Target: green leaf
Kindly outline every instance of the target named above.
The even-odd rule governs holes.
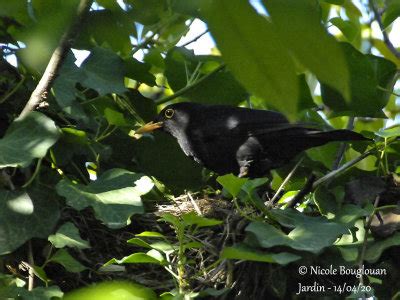
[[[151,237],[164,238],[166,237],[162,234],[158,232],[146,231],[142,232],[140,234],[136,234],[135,236],[144,237]]]
[[[375,132],[376,135],[384,138],[388,138],[400,136],[400,125],[398,125],[388,128],[380,129],[379,131]]]
[[[139,238],[132,238],[128,240],[127,243],[132,244],[145,248],[147,248],[151,249],[151,245],[143,240]]]
[[[386,105],[389,99],[390,92],[382,91],[379,87],[386,89],[390,91],[394,84],[393,79],[396,73],[396,66],[391,62],[385,59],[371,55],[365,55],[359,52],[348,43],[341,43],[342,48],[346,56],[350,73],[351,100],[347,103],[339,93],[325,84],[321,83],[321,91],[323,102],[329,107],[338,113],[346,115],[361,116],[380,117],[384,116],[382,110]]]
[[[292,229],[288,234],[269,224],[257,221],[251,223],[247,226],[246,231],[252,234],[257,240],[261,247],[269,248],[276,246],[287,246],[297,250],[306,251],[314,253],[318,253],[324,248],[332,245],[338,237],[348,232],[349,228],[353,226],[355,222],[343,223],[331,221],[323,217],[309,217],[295,210],[288,209],[284,210],[275,209],[270,211],[271,217],[273,218],[283,226]]]
[[[129,126],[129,124],[125,119],[124,115],[120,112],[110,108],[105,108],[104,111],[104,116],[107,120],[110,125],[122,126],[123,127]]]
[[[155,77],[154,75],[149,72],[151,68],[151,65],[147,63],[143,63],[132,57],[124,61],[125,65],[126,73],[126,77],[128,77],[151,86],[156,86]]]
[[[342,32],[349,42],[352,42],[356,37],[359,32],[359,28],[352,22],[347,20],[343,20],[343,19],[339,17],[336,17],[329,20],[329,22],[335,26]]]
[[[400,0],[391,0],[386,2],[388,3],[388,4],[382,16],[382,21],[384,28],[388,27],[391,24],[400,16]]]
[[[144,25],[151,25],[156,23],[160,20],[164,13],[166,8],[164,0],[128,0],[127,2],[133,5],[134,10],[130,13],[134,20]]]
[[[300,111],[315,107],[316,105],[314,102],[310,89],[307,83],[305,74],[301,74],[298,76],[299,86],[299,92],[298,111]]]
[[[11,252],[33,237],[46,238],[51,233],[59,217],[59,210],[54,197],[49,190],[45,189],[41,191],[35,190],[31,190],[27,192],[23,191],[14,191],[0,190],[0,256]]]
[[[128,225],[130,222],[129,218],[131,215],[144,212],[141,196],[147,193],[153,188],[154,184],[149,177],[138,174],[121,169],[112,169],[105,172],[95,181],[86,186],[81,184],[75,184],[66,179],[61,180],[56,187],[57,193],[66,198],[68,204],[76,209],[81,210],[89,206],[93,207],[97,218],[104,222],[109,228],[119,228]]]
[[[135,283],[119,281],[110,281],[108,282],[103,282],[76,290],[66,295],[63,299],[66,300],[81,300],[85,299],[90,300],[92,299],[101,300],[154,300],[158,299],[154,291],[151,289]]]
[[[79,249],[83,249],[90,248],[89,243],[81,238],[78,230],[74,224],[70,222],[67,222],[58,229],[57,233],[48,237],[48,240],[52,243],[54,247],[58,248],[71,247],[75,247]]]
[[[31,112],[24,118],[15,120],[8,129],[4,137],[0,141],[0,168],[11,167],[25,167],[29,165],[34,158],[41,158],[45,156],[49,148],[56,142],[59,137],[59,132],[53,120],[38,112]]]
[[[124,73],[125,73],[123,60],[111,50],[97,47],[92,50],[88,58],[83,62],[81,67],[86,77],[81,83],[87,87],[96,90],[101,96],[109,93],[122,93],[126,91],[124,84]]]
[[[105,263],[104,266],[107,266],[111,264],[120,264],[139,263],[146,263],[161,264],[162,261],[155,258],[145,253],[139,252],[140,253],[135,253],[125,257],[119,260],[114,258]]]
[[[380,257],[385,250],[392,247],[400,245],[400,232],[396,232],[395,234],[383,240],[379,240],[367,245],[367,250],[365,256],[365,260],[366,260],[371,263],[375,263]]]
[[[36,276],[40,279],[47,284],[50,282],[50,281],[47,276],[47,275],[42,267],[36,266],[32,266],[33,271]]]
[[[84,266],[78,261],[70,255],[66,249],[59,249],[49,260],[50,262],[54,262],[62,265],[68,272],[77,273],[81,272],[88,269]]]
[[[209,4],[203,6],[201,11],[205,18],[209,28],[226,63],[235,76],[249,91],[275,107],[292,116],[296,112],[298,97],[298,84],[293,63],[288,53],[271,23],[264,17],[258,14],[247,1],[237,0],[219,0],[206,2]]]
[[[200,9],[199,9],[202,0],[189,0],[191,1],[185,0],[172,0],[171,3],[171,9],[178,13],[188,15],[195,17],[200,17]]]
[[[223,188],[227,190],[233,197],[237,197],[237,196],[244,185],[248,180],[247,178],[240,178],[232,174],[228,174],[226,175],[217,177],[217,182],[221,184]]]
[[[185,225],[186,226],[196,225],[198,227],[206,227],[218,225],[222,223],[222,221],[201,216],[198,215],[194,212],[190,212],[183,215],[182,214],[182,218]]]
[[[264,0],[263,2],[271,16],[273,24],[275,24],[282,40],[298,60],[306,67],[317,76],[318,79],[339,91],[343,95],[346,100],[350,100],[350,89],[349,82],[350,74],[345,57],[337,41],[327,33],[321,22],[320,13],[320,8],[318,2],[311,0],[288,0],[284,1],[278,0]]]
[[[105,2],[116,5],[119,9],[92,9],[85,17],[80,28],[79,34],[74,46],[78,49],[85,49],[89,50],[99,45],[112,49],[114,52],[119,53],[123,57],[129,56],[132,46],[130,39],[130,36],[137,36],[136,30],[128,11],[121,9],[115,1],[106,0]]]
[[[231,73],[226,68],[210,76],[207,80],[203,81],[183,95],[192,101],[196,102],[212,104],[218,103],[223,104],[237,105],[245,99],[247,95],[247,91],[238,83]],[[177,91],[189,85],[188,80],[197,70],[201,76],[205,76],[219,66],[218,57],[206,56],[195,56],[193,50],[189,50],[184,48],[173,48],[168,53],[165,60],[166,67],[165,74],[172,89]],[[200,70],[197,66],[201,66]]]
[[[67,107],[72,105],[76,99],[76,95],[77,91],[75,87],[77,83],[83,81],[85,77],[85,75],[80,68],[75,65],[75,57],[72,52],[69,52],[65,60],[62,65],[58,75],[54,83],[53,88],[56,100],[58,104],[61,108]]]
[[[227,259],[234,259],[251,261],[255,261],[273,263],[277,263],[283,265],[285,265],[289,263],[297,260],[301,258],[300,256],[296,255],[286,252],[276,253],[278,254],[272,253],[266,253],[247,246],[239,244],[231,247],[225,247],[222,251],[220,258]]]
[[[7,299],[40,300],[49,300],[54,299],[61,298],[64,294],[58,286],[43,287],[39,287],[32,289],[34,290],[29,291],[24,287],[17,287],[11,286],[7,288],[6,287],[6,291],[1,290],[3,299]]]

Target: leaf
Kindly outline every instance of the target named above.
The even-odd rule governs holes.
[[[375,263],[380,257],[385,250],[391,247],[400,245],[400,232],[396,232],[395,234],[383,240],[379,240],[367,245],[367,250],[365,256],[365,260],[366,260],[371,263]]]
[[[147,248],[151,249],[151,245],[143,240],[138,238],[132,238],[128,240],[127,243],[136,245],[140,247]]]
[[[79,289],[75,290],[68,294],[62,299],[67,300],[81,300],[85,299],[90,300],[92,299],[101,300],[154,300],[158,299],[156,293],[151,289],[141,285],[135,283],[123,281],[111,281],[107,282],[103,282],[93,285]]]
[[[89,243],[81,238],[78,230],[73,223],[67,222],[61,226],[58,230],[56,234],[48,236],[48,239],[54,247],[58,248],[71,247],[75,247],[79,249],[83,249],[90,248]]]
[[[160,20],[163,15],[165,11],[165,1],[161,0],[128,0],[127,2],[133,5],[134,10],[130,13],[134,20],[144,25],[151,25],[156,23]]]
[[[57,298],[61,298],[64,294],[58,286],[42,287],[37,287],[29,291],[24,287],[19,287],[11,286],[5,291],[1,291],[4,298],[2,299],[7,299],[40,300],[49,300]]]
[[[133,79],[146,84],[150,86],[156,86],[155,77],[154,75],[149,72],[151,68],[151,65],[147,63],[143,63],[132,57],[124,61],[125,65],[126,72],[126,76]]]
[[[345,115],[379,117],[383,117],[382,109],[385,107],[389,99],[390,93],[379,90],[379,86],[390,91],[394,84],[393,79],[396,73],[396,66],[388,60],[371,55],[365,55],[359,52],[348,43],[341,43],[342,48],[346,56],[350,73],[350,78],[351,100],[348,102],[336,91],[322,82],[321,89],[322,99],[325,104],[336,112]]]
[[[86,87],[94,89],[101,95],[112,93],[122,93],[126,91],[124,84],[124,64],[121,58],[112,51],[104,48],[95,47],[91,52],[88,58],[83,62],[81,67],[86,77],[81,83]]]
[[[84,266],[78,261],[70,255],[66,249],[59,249],[49,260],[50,262],[54,262],[62,265],[68,272],[77,273],[81,272],[88,269]]]
[[[257,13],[247,1],[237,0],[213,0],[203,6],[201,12],[204,17],[222,55],[224,60],[234,75],[249,91],[280,110],[292,116],[296,112],[298,97],[298,84],[293,63],[288,53],[271,23],[265,18]]]
[[[133,23],[128,11],[121,9],[115,1],[106,0],[107,3],[119,7],[116,9],[93,9],[87,14],[82,23],[78,37],[74,45],[75,48],[80,49],[85,49],[89,50],[96,46],[101,45],[112,49],[115,53],[120,53],[122,57],[129,56],[129,53],[132,49],[132,45],[130,41],[130,36],[137,36],[136,28]]]
[[[343,20],[343,19],[339,17],[336,17],[329,20],[329,22],[335,26],[342,32],[349,42],[352,42],[356,37],[359,32],[359,28],[352,22],[347,20]]]
[[[309,0],[264,0],[263,2],[271,16],[272,22],[276,26],[282,40],[298,60],[307,68],[316,75],[319,80],[336,89],[346,100],[350,100],[350,89],[349,82],[350,74],[344,54],[338,42],[331,36],[326,31],[321,22],[319,5],[317,1]]]
[[[105,263],[104,266],[107,266],[111,264],[120,264],[139,263],[146,263],[161,264],[162,261],[159,260],[145,253],[139,252],[140,253],[135,253],[125,257],[119,260],[114,258]]]
[[[33,271],[36,276],[40,279],[47,284],[50,282],[50,281],[47,276],[47,275],[42,267],[36,266],[32,266]]]
[[[250,223],[245,230],[255,237],[261,247],[268,248],[276,246],[287,246],[297,250],[306,251],[314,253],[318,253],[324,248],[332,245],[337,238],[346,233],[354,225],[353,218],[350,223],[335,222],[322,217],[311,217],[304,215],[298,211],[289,209],[284,210],[275,209],[270,211],[271,217],[273,218],[283,226],[292,229],[288,234],[269,224],[257,221]]]
[[[140,234],[136,234],[135,236],[144,237],[151,237],[164,238],[166,237],[162,234],[158,232],[146,231],[142,232]]]
[[[238,83],[231,73],[226,69],[219,71],[200,83],[183,95],[192,101],[196,102],[212,104],[218,103],[223,104],[237,105],[245,99],[247,95],[247,91]],[[165,60],[166,67],[165,74],[171,87],[175,91],[180,90],[188,85],[188,78],[197,70],[201,76],[205,76],[219,66],[218,57],[206,56],[195,56],[193,50],[189,50],[185,48],[173,48],[168,53]],[[198,70],[198,66],[201,66],[200,71]]]
[[[79,211],[89,206],[93,207],[97,218],[102,221],[110,228],[119,228],[128,225],[130,222],[129,218],[131,215],[144,212],[141,196],[147,193],[152,189],[154,185],[150,178],[139,174],[120,169],[112,169],[105,172],[95,181],[90,183],[89,185],[75,184],[66,179],[62,179],[56,186],[57,193],[67,199],[67,203]]]
[[[124,127],[129,126],[129,124],[125,119],[124,114],[116,110],[109,108],[105,108],[104,111],[104,116],[107,120],[110,125],[112,125]]]
[[[194,212],[190,212],[182,215],[183,223],[184,221],[185,226],[195,225],[200,228],[202,227],[206,227],[218,225],[222,223],[222,221],[201,216],[198,215]]]
[[[382,21],[384,28],[385,28],[392,24],[400,15],[400,0],[391,0],[386,2],[388,3],[388,4],[382,16]]]
[[[277,263],[283,265],[285,265],[289,263],[297,260],[301,258],[300,256],[286,252],[276,253],[278,254],[272,253],[265,253],[250,247],[243,245],[239,244],[231,247],[225,247],[222,251],[220,258],[227,259],[236,259],[250,261],[255,261],[273,263]]]
[[[38,112],[32,112],[22,119],[16,119],[9,127],[5,135],[0,141],[0,168],[11,167],[25,167],[29,165],[34,158],[41,158],[45,156],[49,148],[56,142],[59,137],[59,132],[53,120]]]
[[[47,189],[40,191],[36,190],[22,191],[12,191],[0,190],[0,256],[11,252],[33,237],[46,238],[52,231],[59,217],[59,210],[53,195]]]
[[[77,89],[75,87],[77,83],[83,81],[85,77],[85,75],[80,68],[75,65],[75,57],[71,51],[70,51],[62,65],[58,75],[53,85],[53,89],[57,103],[61,108],[64,108],[70,106],[75,102],[76,98]]]
[[[400,136],[400,125],[398,125],[388,128],[380,129],[379,131],[375,132],[376,135],[384,138],[388,138]]]
[[[228,174],[226,175],[217,177],[217,182],[221,184],[223,188],[227,190],[233,197],[237,197],[241,189],[248,180],[247,178],[240,178],[232,174]]]

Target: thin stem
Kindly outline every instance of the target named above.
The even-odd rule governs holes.
[[[9,93],[3,96],[0,100],[0,104],[4,102],[10,98],[21,86],[24,82],[25,81],[25,77],[23,75],[20,81],[19,81]]]
[[[200,78],[200,79],[193,83],[189,85],[174,93],[173,95],[167,96],[155,101],[157,105],[165,103],[174,99],[186,93],[196,87],[201,83],[216,73],[224,69],[225,68],[225,64],[221,64],[220,66],[215,69],[211,72]]]
[[[34,287],[34,273],[33,269],[34,263],[33,253],[32,244],[30,240],[28,243],[28,261],[29,265],[28,274],[28,291],[32,291]]]
[[[109,136],[115,131],[119,128],[116,126],[112,127],[110,131],[106,132],[110,127],[109,124],[107,128],[101,136],[96,139],[96,142],[99,142],[103,140]]]
[[[206,30],[191,40],[187,42],[180,46],[181,47],[185,47],[191,44],[192,43],[196,42],[196,41],[209,32],[209,29]]]
[[[390,40],[386,31],[383,25],[383,24],[380,13],[378,11],[373,1],[374,0],[369,0],[369,5],[371,8],[375,16],[375,20],[376,20],[381,30],[383,36],[383,40],[386,45],[391,52],[399,59],[400,59],[400,53],[394,46]]]
[[[364,227],[365,228],[364,237],[358,261],[358,265],[359,269],[362,269],[366,251],[367,249],[368,231],[369,233],[370,227],[373,219],[374,213],[375,215],[375,210],[374,211],[368,218]],[[378,207],[380,198],[381,197],[377,196],[374,203],[374,208],[376,209]],[[361,275],[359,280],[361,285],[365,285],[364,284],[363,276]]]
[[[25,188],[28,187],[34,180],[37,176],[39,173],[41,165],[43,158],[39,158],[34,172],[27,182],[21,187]]]
[[[377,89],[390,93],[395,96],[398,97],[400,97],[400,94],[396,93],[393,91],[387,89],[380,86],[377,86]]]
[[[358,157],[344,164],[340,167],[337,169],[332,171],[326,175],[315,181],[313,185],[313,189],[314,189],[319,185],[336,176],[340,173],[355,165],[356,164],[370,155],[371,155],[378,150],[375,148],[365,152]]]
[[[279,187],[277,191],[275,193],[272,199],[268,201],[268,204],[273,205],[279,199],[277,199],[280,193],[291,178],[294,174],[304,159],[304,157],[302,157],[297,163],[286,177]]]

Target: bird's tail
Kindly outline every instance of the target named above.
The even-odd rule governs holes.
[[[321,142],[321,145],[332,141],[367,141],[371,139],[367,138],[360,134],[352,131],[350,130],[342,129],[338,129],[340,130],[324,131],[310,131],[308,134],[309,137],[316,140]]]

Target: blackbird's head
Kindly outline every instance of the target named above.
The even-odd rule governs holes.
[[[154,120],[144,125],[135,132],[141,134],[151,132],[158,129],[162,129],[163,131],[167,132],[176,137],[180,135],[187,127],[190,121],[191,116],[193,116],[200,107],[193,103],[179,103],[170,105],[164,108]]]

